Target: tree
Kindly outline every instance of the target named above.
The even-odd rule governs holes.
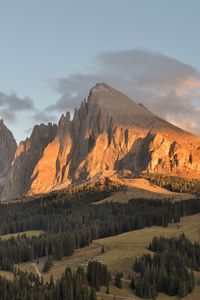
[[[188,294],[188,290],[186,286],[186,283],[184,281],[180,281],[179,285],[178,294],[180,297],[183,297],[187,295]]]
[[[135,281],[133,277],[131,278],[130,287],[131,289],[135,290]]]
[[[109,294],[109,284],[108,282],[106,289],[106,294]]]
[[[49,289],[54,288],[54,284],[53,275],[51,273],[50,278],[49,286],[51,288]]]
[[[44,264],[42,272],[48,272],[51,268],[53,266],[52,257],[50,256],[48,256]]]
[[[96,295],[96,291],[92,286],[90,289],[90,300],[96,300],[97,299]]]
[[[117,287],[121,289],[122,289],[122,285],[121,274],[119,273],[118,272],[115,276],[114,282],[116,287]]]

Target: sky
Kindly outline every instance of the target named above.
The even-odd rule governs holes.
[[[200,135],[200,38],[199,34],[200,22],[199,14],[200,10],[200,0],[185,1],[181,0],[79,0],[5,0],[0,0],[0,117],[11,130],[18,142],[30,135],[33,126],[38,123],[51,121],[57,122],[61,114],[68,110],[72,112],[74,108],[79,106],[82,100],[87,97],[90,88],[97,82],[104,82],[120,90],[137,102],[141,102],[153,111],[176,125]]]

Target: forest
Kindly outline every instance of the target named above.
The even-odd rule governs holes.
[[[55,282],[51,276],[49,283],[44,284],[42,280],[38,279],[40,278],[31,273],[22,272],[20,271],[16,273],[13,281],[8,280],[0,276],[0,300],[96,300],[96,292],[95,288],[89,285],[87,279],[88,274],[84,273],[83,269],[79,268],[76,272],[72,272],[70,268],[67,268],[65,272],[61,278]]]
[[[200,271],[200,244],[196,243],[193,243],[182,234],[179,238],[173,237],[169,238],[159,237],[154,237],[149,246],[149,250],[154,252],[154,254],[145,254],[135,261],[134,266],[134,270],[141,275],[136,279],[135,284],[136,295],[140,297],[150,299],[150,298],[155,299],[160,291],[172,296],[176,295],[183,297],[192,292],[195,285],[194,275],[193,271]]]
[[[101,286],[107,286],[107,291],[109,294],[109,285],[111,278],[111,276],[107,268],[107,266],[99,262],[94,261],[89,263],[85,273],[84,269],[79,267],[76,272],[72,272],[71,268],[67,268],[61,278],[55,282],[51,275],[49,282],[44,283],[42,277],[41,279],[37,276],[32,273],[28,273],[20,271],[16,271],[14,274],[14,280],[10,281],[0,276],[0,300],[33,300],[37,299],[42,300],[96,300],[96,291],[99,291]]]

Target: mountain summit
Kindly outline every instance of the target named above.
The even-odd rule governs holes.
[[[88,106],[93,105],[97,110],[100,109],[105,112],[112,118],[115,125],[120,125],[135,126],[135,127],[147,130],[155,129],[160,130],[170,130],[175,132],[179,134],[183,134],[186,132],[171,124],[165,120],[157,116],[149,110],[141,103],[138,104],[122,93],[104,83],[97,83],[91,90],[88,99]]]
[[[194,178],[200,178],[200,138],[173,125],[154,114],[141,104],[138,104],[120,92],[103,83],[98,83],[91,89],[87,100],[83,101],[79,109],[75,109],[74,116],[70,121],[70,113],[61,116],[58,126],[54,124],[42,125],[35,127],[30,138],[19,144],[15,157],[9,170],[1,198],[8,199],[19,197],[25,194],[33,194],[44,193],[70,185],[101,176],[107,176],[127,170],[136,176],[144,171],[155,173],[164,173],[170,175],[176,175]]]
[[[4,181],[10,168],[12,160],[13,160],[14,156],[17,146],[16,142],[11,132],[5,125],[3,121],[4,120],[0,120],[0,193],[3,188],[4,182]]]

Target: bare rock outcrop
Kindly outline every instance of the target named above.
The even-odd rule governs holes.
[[[6,177],[12,161],[14,157],[15,152],[17,147],[17,145],[12,133],[11,132],[5,125],[3,121],[4,120],[0,120],[0,191],[2,190],[4,183],[5,177]]]

